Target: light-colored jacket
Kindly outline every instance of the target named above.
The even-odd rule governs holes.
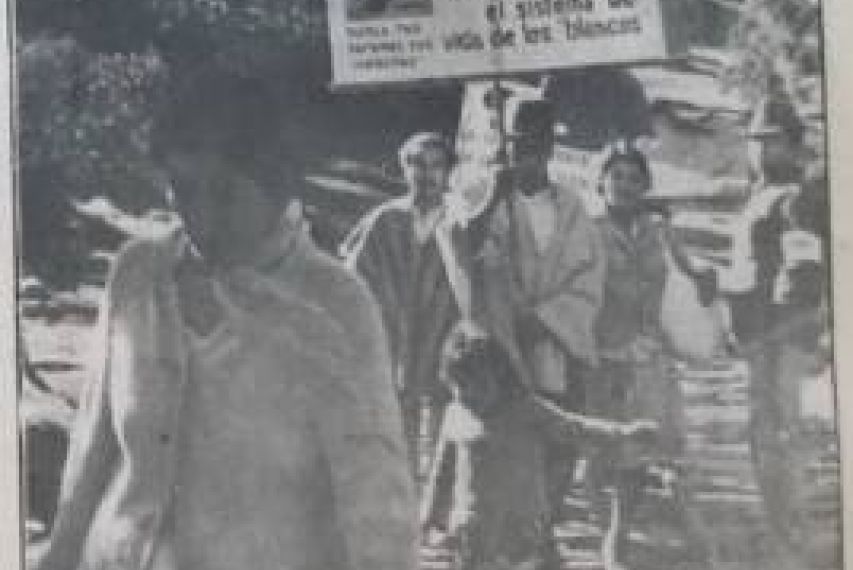
[[[168,238],[132,244],[122,253],[110,278],[102,328],[103,364],[82,400],[64,473],[59,506],[49,546],[33,559],[33,570],[148,570],[152,563],[175,490],[176,444],[181,428],[183,394],[188,375],[184,328],[179,311],[174,271],[187,243],[176,233]],[[289,316],[280,326],[289,328],[295,342],[281,348],[281,366],[309,388],[313,420],[299,439],[314,453],[320,448],[328,464],[328,472],[307,475],[327,482],[326,501],[334,505],[332,516],[318,508],[317,517],[332,518],[327,535],[315,537],[293,560],[327,560],[329,548],[341,550],[341,570],[414,570],[416,547],[416,510],[380,315],[362,283],[315,248],[301,233],[289,241],[280,259],[261,270],[281,284],[281,294],[270,300],[276,313]],[[281,560],[279,568],[294,568],[290,560]],[[307,524],[294,513],[292,525]],[[298,370],[314,370],[308,378]],[[306,485],[294,483],[294,492]]]
[[[553,187],[547,190],[553,200],[555,216],[555,228],[549,244],[543,253],[537,251],[530,221],[524,212],[515,194],[495,209],[481,255],[484,274],[485,303],[483,308],[489,331],[495,335],[516,362],[524,382],[532,388],[557,395],[566,389],[567,356],[590,367],[598,365],[595,324],[602,302],[606,265],[606,255],[597,230],[587,214],[579,197],[570,190]],[[536,338],[523,338],[516,329],[516,318],[523,312],[532,313],[547,334]]]

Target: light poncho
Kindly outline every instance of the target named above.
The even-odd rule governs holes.
[[[93,380],[80,410],[65,471],[59,508],[49,549],[30,567],[36,569],[187,570],[225,568],[286,568],[290,570],[414,570],[416,555],[416,511],[380,315],[361,282],[315,248],[299,230],[280,233],[246,266],[217,278],[229,307],[224,330],[211,346],[190,354],[176,294],[175,268],[185,256],[186,242],[177,234],[161,240],[133,244],[122,253],[109,284],[103,343],[106,348],[101,373]]]

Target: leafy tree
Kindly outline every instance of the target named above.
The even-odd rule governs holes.
[[[46,168],[54,172],[58,183],[67,188],[72,195],[83,197],[102,192],[104,185],[115,185],[120,194],[120,186],[134,186],[148,181],[150,174],[146,158],[148,122],[154,100],[165,76],[165,67],[156,52],[123,54],[101,54],[88,52],[73,39],[66,37],[57,39],[39,38],[22,44],[18,52],[20,116],[20,164],[24,177],[34,170]]]
[[[79,220],[71,208],[73,200],[100,195],[111,196],[126,209],[137,211],[155,204],[160,193],[156,191],[152,168],[146,154],[148,123],[152,104],[164,77],[165,67],[156,52],[103,54],[90,52],[71,37],[51,37],[44,35],[20,42],[17,53],[19,106],[19,190],[22,219],[22,241],[26,267],[60,283],[70,280],[85,256],[78,236]]]
[[[746,4],[740,18],[730,31],[729,44],[735,51],[737,57],[735,63],[725,70],[723,77],[726,84],[741,91],[749,100],[756,100],[768,91],[772,76],[777,75],[785,79],[792,94],[798,96],[802,78],[821,74],[822,63],[822,41],[819,3],[815,0],[752,0]]]

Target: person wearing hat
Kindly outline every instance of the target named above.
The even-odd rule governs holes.
[[[453,156],[451,143],[437,132],[419,132],[410,136],[399,149],[399,162],[409,191],[404,196],[387,201],[367,214],[355,227],[341,247],[341,252],[347,264],[365,280],[381,308],[394,370],[394,380],[400,398],[413,473],[421,487],[428,472],[429,448],[438,426],[437,418],[447,398],[446,388],[437,380],[441,347],[451,328],[461,316],[450,282],[453,269],[447,266],[449,252],[441,247],[450,246],[457,252],[460,243],[446,232],[448,215],[445,199]]]
[[[119,256],[108,282],[100,347],[104,354],[81,402],[66,464],[57,514],[49,542],[34,551],[27,567],[36,570],[103,569],[160,570],[261,568],[367,570],[415,570],[417,554],[416,508],[380,313],[363,283],[311,243],[291,208],[296,188],[295,165],[278,155],[280,97],[267,80],[212,66],[200,68],[163,106],[155,121],[155,152],[170,179],[173,204],[183,223],[173,233],[128,244]]]

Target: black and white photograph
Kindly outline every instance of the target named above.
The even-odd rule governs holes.
[[[433,0],[96,0],[12,0],[17,384],[23,569],[35,570],[842,570],[842,512],[833,290],[829,133],[836,110],[827,105],[823,7],[820,0],[452,0],[434,12]]]

